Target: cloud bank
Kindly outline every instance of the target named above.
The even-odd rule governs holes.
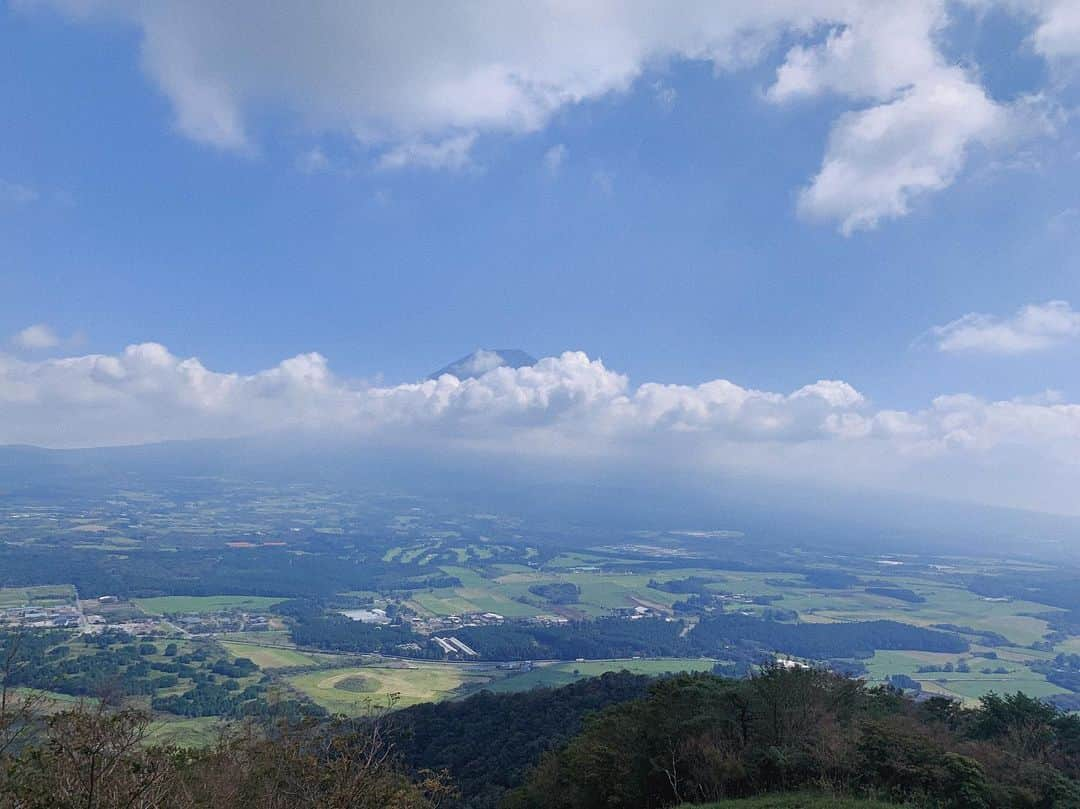
[[[973,148],[998,148],[1032,131],[1031,101],[1002,102],[988,96],[975,67],[952,63],[942,48],[957,7],[1001,5],[1027,24],[1032,48],[1052,65],[1069,64],[1080,51],[1076,5],[1072,0],[969,0],[956,6],[944,0],[767,0],[753,3],[665,2],[564,3],[554,0],[520,3],[479,0],[457,4],[352,2],[265,3],[254,0],[16,0],[19,7],[51,6],[77,20],[115,20],[139,30],[143,68],[172,105],[177,129],[196,141],[245,152],[254,148],[251,119],[268,109],[288,111],[310,134],[343,133],[380,152],[375,164],[384,170],[412,166],[458,169],[469,166],[469,153],[479,135],[535,133],[566,107],[626,92],[643,76],[680,60],[710,63],[719,72],[781,61],[764,97],[776,105],[825,96],[842,99],[847,109],[834,124],[820,169],[798,197],[798,210],[807,217],[837,223],[844,233],[875,227],[883,220],[906,215],[917,198],[953,184]]]
[[[1032,304],[1023,307],[1007,319],[979,313],[971,313],[942,326],[935,327],[928,333],[939,351],[950,353],[975,353],[999,355],[1019,355],[1046,350],[1080,339],[1080,312],[1075,312],[1067,301],[1051,301],[1044,304]]]
[[[143,343],[115,355],[89,355],[30,361],[0,354],[0,443],[26,443],[55,447],[97,446],[167,440],[303,433],[395,446],[432,448],[441,451],[502,453],[522,460],[588,458],[696,471],[735,470],[811,480],[867,484],[1076,513],[1075,490],[1080,481],[1080,405],[1047,400],[986,401],[967,395],[941,396],[918,412],[877,408],[845,381],[821,380],[787,393],[755,390],[721,378],[694,386],[650,382],[634,386],[627,377],[580,352],[568,352],[520,369],[500,367],[468,381],[445,375],[436,380],[388,386],[366,385],[339,378],[320,354],[302,354],[251,375],[213,371],[194,358],[179,358],[157,343]]]

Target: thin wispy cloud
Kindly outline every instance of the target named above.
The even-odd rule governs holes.
[[[653,96],[656,103],[661,110],[666,113],[672,112],[676,105],[678,97],[678,93],[676,89],[660,81],[653,83]]]
[[[1080,232],[1080,208],[1074,207],[1069,207],[1059,212],[1050,218],[1047,224],[1047,230],[1051,233],[1057,235],[1062,235],[1070,233]]]
[[[604,197],[609,197],[614,193],[615,185],[615,175],[613,171],[605,169],[597,169],[592,174],[591,178],[593,187]]]
[[[1080,341],[1080,312],[1074,311],[1067,301],[1050,301],[1046,303],[1026,305],[1011,316],[1004,318],[982,313],[970,313],[949,323],[932,328],[927,336],[939,351],[957,354],[963,353],[1001,355],[1017,355],[1049,350],[1074,341]]]
[[[437,143],[423,142],[412,142],[399,145],[383,153],[378,159],[377,168],[384,170],[411,168],[462,170],[472,165],[470,151],[476,139],[475,133],[468,133],[448,138]]]
[[[23,184],[7,181],[0,178],[0,204],[21,205],[25,205],[35,202],[40,199],[40,193],[35,189]]]
[[[331,163],[328,157],[322,149],[316,146],[304,152],[296,158],[296,168],[303,173],[308,174],[314,174],[328,171],[331,167]]]
[[[566,146],[560,143],[551,147],[544,153],[543,160],[544,167],[548,174],[554,176],[560,173],[568,155],[568,150]]]

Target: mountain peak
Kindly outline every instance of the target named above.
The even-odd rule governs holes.
[[[481,348],[459,359],[430,375],[428,379],[436,379],[445,374],[453,375],[459,379],[465,379],[476,378],[498,367],[518,368],[535,365],[537,360],[527,353],[518,349],[487,349]]]

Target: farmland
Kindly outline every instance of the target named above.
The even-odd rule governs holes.
[[[251,660],[260,668],[266,670],[282,668],[290,668],[309,667],[318,665],[318,661],[310,655],[288,648],[274,647],[240,641],[223,641],[220,645],[234,657],[244,657]]]
[[[44,585],[42,586],[10,587],[0,587],[0,609],[11,607],[34,606],[53,606],[70,602],[74,600],[74,589],[69,585]]]
[[[669,658],[652,660],[640,659],[625,659],[566,662],[539,665],[526,673],[514,674],[494,682],[488,688],[495,692],[525,691],[537,687],[557,687],[571,683],[583,678],[596,676],[613,671],[624,671],[652,676],[679,672],[710,671],[715,664],[715,660]]]
[[[870,682],[884,682],[890,675],[901,674],[909,676],[920,683],[924,691],[956,699],[968,704],[976,703],[978,698],[990,692],[1013,693],[1019,690],[1037,698],[1066,693],[1064,689],[1048,683],[1045,678],[1034,673],[1020,662],[960,655],[907,651],[878,651],[868,664]],[[947,671],[919,671],[931,666],[937,668],[950,667]],[[969,671],[957,671],[962,665]]]
[[[450,664],[414,664],[410,663],[324,669],[287,677],[287,683],[331,712],[349,715],[365,715],[373,709],[383,708],[391,704],[401,707],[422,702],[437,701],[484,686],[492,680],[491,674],[476,673],[464,667]]]
[[[264,610],[283,599],[251,596],[217,595],[213,596],[170,596],[141,599],[137,599],[133,602],[146,613],[153,615],[210,613],[233,610],[240,611],[257,611]]]
[[[209,479],[175,482],[172,489],[126,482],[105,498],[92,494],[59,502],[11,504],[0,545],[0,619],[14,625],[58,626],[47,608],[64,607],[78,619],[66,647],[71,658],[95,654],[80,633],[123,632],[109,647],[121,674],[147,704],[199,690],[190,675],[167,687],[155,684],[165,644],[176,643],[178,657],[201,656],[184,664],[208,686],[279,688],[329,710],[356,713],[364,703],[398,694],[401,704],[458,697],[482,688],[508,692],[559,684],[622,668],[646,674],[712,669],[743,674],[776,654],[791,655],[802,635],[826,638],[808,663],[835,666],[880,684],[903,674],[923,689],[970,703],[986,692],[1022,689],[1040,697],[1069,697],[1067,670],[1050,683],[1057,655],[1080,653],[1080,630],[1061,619],[1069,614],[1068,588],[1041,596],[1025,577],[1069,574],[1035,559],[837,552],[765,542],[724,526],[599,532],[564,523],[540,524],[489,509],[461,509],[419,497],[379,491],[346,491],[311,485],[284,487]],[[955,637],[955,652],[908,650],[875,635],[887,648],[860,646],[845,629],[868,622],[923,630]],[[753,620],[755,642],[720,634],[707,644],[693,642],[700,625]],[[208,717],[157,713],[192,738],[209,725]],[[236,659],[250,660],[257,670],[238,679],[203,670]],[[126,648],[146,642],[159,648],[139,664]],[[985,577],[1001,581],[1004,594],[972,585]],[[462,640],[466,648],[439,645],[435,638]],[[835,626],[828,638],[810,630]]]

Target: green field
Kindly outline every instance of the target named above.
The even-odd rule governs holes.
[[[1045,678],[1018,662],[1003,659],[989,660],[964,654],[951,654],[911,651],[878,651],[867,663],[870,681],[882,682],[891,674],[906,674],[919,681],[925,691],[961,700],[970,705],[989,692],[1006,693],[1022,691],[1030,696],[1045,697],[1067,692],[1063,689],[1047,682]],[[962,660],[966,660],[971,670],[967,672],[917,672],[920,665],[958,664]],[[1007,669],[1007,673],[981,673],[983,668],[996,669],[1000,667]]]
[[[437,616],[479,612],[492,612],[508,617],[533,617],[544,610],[512,600],[514,596],[525,592],[501,586],[496,579],[486,579],[472,569],[454,566],[444,566],[440,569],[448,575],[457,577],[462,583],[461,587],[435,589],[429,592],[417,592],[411,601],[422,610]]]
[[[495,692],[513,692],[526,691],[536,687],[559,687],[587,677],[598,676],[606,672],[627,670],[633,673],[653,676],[686,671],[710,671],[715,664],[716,660],[695,658],[673,658],[669,659],[626,659],[567,662],[539,666],[528,672],[511,675],[486,687]]]
[[[182,747],[205,747],[214,743],[226,727],[226,723],[218,717],[170,718],[155,722],[150,728],[150,732],[146,740],[148,744],[176,745]]]
[[[363,715],[373,708],[386,707],[391,694],[399,695],[395,706],[404,707],[423,702],[438,701],[454,697],[467,690],[482,687],[491,680],[491,675],[470,672],[462,667],[438,663],[416,663],[412,664],[333,668],[286,677],[285,681],[331,712],[349,715]],[[363,692],[355,689],[359,677],[367,684]]]
[[[1052,612],[1054,608],[1033,602],[1019,601],[996,602],[987,600],[943,579],[925,575],[900,575],[890,571],[887,579],[890,586],[909,588],[925,598],[924,603],[910,603],[864,592],[862,587],[839,589],[818,588],[808,585],[784,587],[771,583],[777,579],[801,580],[799,576],[783,576],[773,573],[751,573],[740,571],[715,571],[727,580],[716,589],[755,595],[782,596],[775,606],[798,611],[804,621],[894,620],[921,626],[949,623],[1000,633],[1016,644],[1025,645],[1041,639],[1048,630],[1046,622],[1027,613]]]
[[[309,667],[318,665],[319,661],[309,655],[291,649],[262,645],[240,641],[225,641],[220,644],[234,657],[242,657],[250,659],[261,669],[269,669],[299,667]]]
[[[217,596],[169,596],[134,600],[137,606],[145,612],[152,615],[220,612],[233,610],[246,611],[264,611],[274,604],[279,603],[284,599],[269,597],[219,595]]]
[[[439,616],[475,612],[493,612],[510,618],[527,617],[558,612],[575,617],[599,617],[610,614],[613,610],[632,608],[642,600],[662,609],[668,609],[680,596],[647,587],[651,575],[625,573],[538,571],[522,565],[497,565],[493,568],[501,574],[494,578],[485,578],[469,568],[454,566],[441,567],[445,574],[459,577],[463,586],[416,593],[411,600],[420,610]],[[530,586],[549,583],[572,583],[580,587],[580,599],[576,604],[554,605],[530,592]],[[658,578],[673,578],[674,575],[664,574]]]
[[[0,588],[0,608],[7,608],[33,605],[38,606],[49,606],[74,602],[74,588],[70,585],[44,585],[37,586]]]
[[[8,696],[9,700],[20,700],[27,696],[40,697],[42,701],[35,708],[43,714],[49,714],[65,710],[81,703],[95,706],[97,699],[90,697],[81,697],[49,691],[17,687],[10,690]]]
[[[275,630],[223,633],[217,636],[220,640],[225,641],[245,643],[268,646],[282,646],[291,648],[292,644],[289,631],[285,629]]]

